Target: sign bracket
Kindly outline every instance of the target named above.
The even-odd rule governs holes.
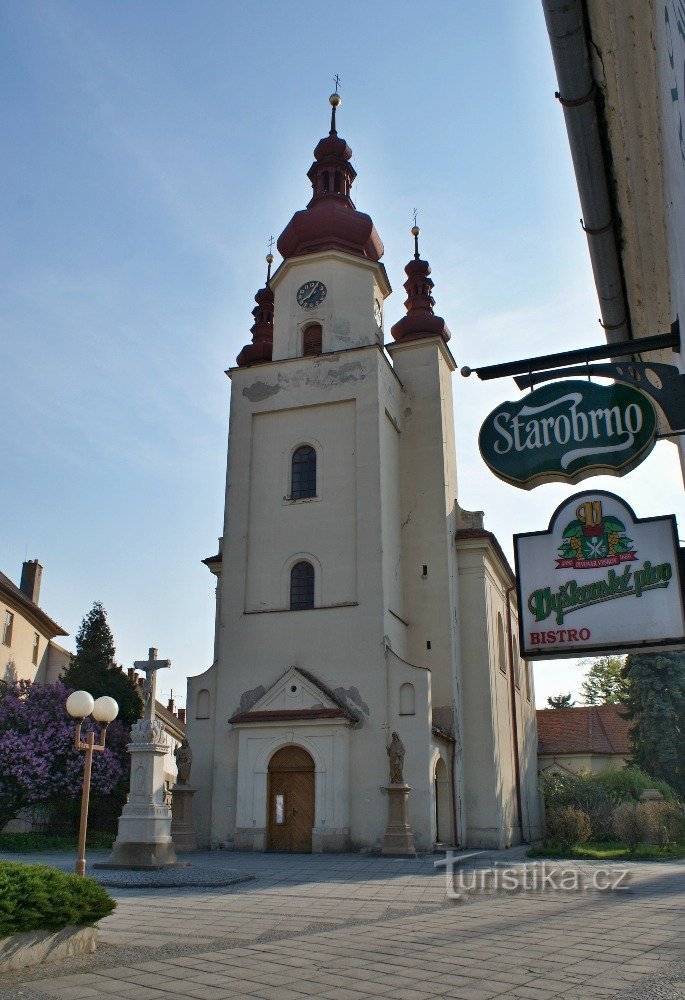
[[[605,377],[633,386],[652,398],[661,408],[672,430],[678,433],[685,431],[685,376],[674,366],[659,363],[631,362],[624,363],[588,364],[582,367],[568,367],[547,371],[542,371],[513,378],[520,390],[532,389],[534,385],[549,381],[571,377],[577,377],[583,374]]]
[[[473,369],[466,366],[461,369],[461,374],[466,378],[473,372],[482,380],[528,374],[528,385],[533,374],[563,366],[574,365],[586,365],[593,361],[611,358],[634,356],[670,348],[676,351],[680,351],[680,335],[679,320],[677,317],[668,333],[632,340],[579,349]]]

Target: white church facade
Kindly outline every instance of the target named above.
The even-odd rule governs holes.
[[[349,194],[355,176],[349,146],[336,134],[334,97],[331,132],[318,144],[309,174],[313,195],[305,211],[297,212],[277,241],[282,263],[257,294],[252,340],[229,373],[232,382],[225,519],[220,552],[205,561],[218,580],[214,664],[188,683],[187,732],[194,754],[192,778],[199,845],[251,850],[334,851],[379,848],[387,824],[388,744],[396,731],[405,745],[404,778],[411,787],[409,815],[417,850],[431,850],[436,843],[500,848],[539,835],[534,697],[530,667],[518,658],[513,575],[495,538],[483,528],[482,514],[465,512],[458,506],[449,330],[434,312],[430,268],[417,252],[406,268],[407,315],[392,328],[392,341],[384,347],[383,302],[392,291],[382,262],[383,246],[369,216],[356,210]]]

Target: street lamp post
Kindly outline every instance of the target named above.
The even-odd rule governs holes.
[[[74,691],[67,700],[66,707],[69,715],[77,720],[74,745],[76,749],[86,750],[81,806],[78,853],[75,869],[77,875],[84,876],[86,867],[85,852],[93,752],[104,750],[107,726],[118,716],[118,703],[110,697],[104,695],[96,700],[86,691]],[[101,724],[99,742],[95,744],[95,734],[92,730],[88,732],[85,743],[81,738],[81,728],[84,719],[91,714],[95,720]]]

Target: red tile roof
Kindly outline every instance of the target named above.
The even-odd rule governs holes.
[[[629,731],[632,723],[623,717],[624,707],[619,705],[601,705],[597,706],[585,706],[563,709],[545,709],[537,711],[538,747],[539,754],[554,755],[581,753],[628,755],[630,751]]]

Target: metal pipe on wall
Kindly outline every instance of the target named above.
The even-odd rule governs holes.
[[[602,324],[609,342],[631,339],[629,312],[617,239],[616,223],[613,217],[606,162],[603,146],[595,83],[591,71],[583,0],[542,0],[543,8],[559,86],[558,97],[563,108],[583,216],[582,224],[587,236],[592,267],[599,300]]]

